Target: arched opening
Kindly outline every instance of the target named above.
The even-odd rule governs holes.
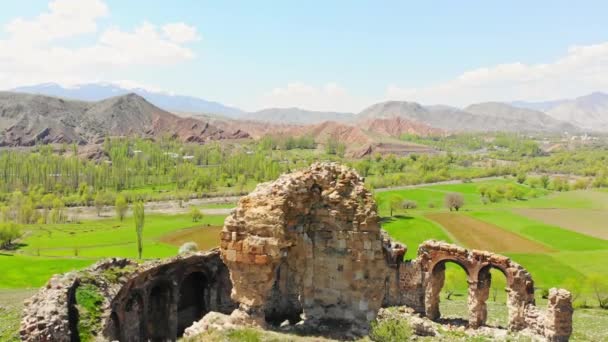
[[[143,298],[139,292],[132,292],[130,295],[125,305],[124,312],[124,322],[129,324],[123,324],[121,332],[123,340],[145,340],[145,335],[143,329],[143,309],[144,311]]]
[[[430,273],[425,295],[425,302],[426,316],[433,320],[436,320],[442,317],[442,313],[451,320],[451,323],[465,325],[468,321],[468,314],[467,303],[464,299],[468,291],[468,286],[469,272],[466,267],[456,260],[446,259],[436,263]]]
[[[507,274],[500,268],[488,264],[479,271],[477,283],[477,295],[480,300],[476,309],[479,313],[478,315],[479,325],[487,325],[499,327],[506,327],[508,324],[508,306],[506,305],[508,294],[509,296]]]
[[[185,277],[180,286],[178,305],[177,332],[178,336],[183,336],[184,330],[203,317],[204,314],[208,311],[206,307],[205,299],[208,283],[205,274],[201,272],[194,272]]]
[[[121,331],[120,320],[117,313],[113,310],[110,316],[110,324],[108,327],[109,334],[108,335],[112,341],[117,340],[115,341],[120,341],[122,337],[121,335]]]
[[[80,340],[78,328],[79,318],[78,310],[76,306],[77,305],[76,296],[76,291],[80,284],[77,280],[68,291],[67,300],[68,298],[68,317],[70,336],[70,342],[79,342]]]
[[[175,337],[172,332],[170,315],[171,317],[172,296],[170,284],[162,282],[163,283],[156,284],[149,293],[147,315],[147,322],[146,326],[147,334],[147,338],[152,341],[162,341],[173,340]]]
[[[271,289],[271,292],[265,310],[265,319],[267,323],[277,326],[287,320],[292,324],[297,323],[300,319],[300,315],[304,312],[300,300],[300,294],[298,285],[294,282],[295,272],[290,270],[288,262],[284,259],[277,268],[275,274],[275,281]]]

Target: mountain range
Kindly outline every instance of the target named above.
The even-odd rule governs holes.
[[[210,118],[218,116],[218,124],[227,128],[236,128],[234,123],[227,124],[226,120],[231,119],[246,122],[253,130],[264,131],[254,122],[259,122],[284,125],[314,125],[329,121],[347,124],[357,125],[364,121],[397,117],[447,131],[520,131],[547,132],[608,131],[608,94],[596,93],[574,99],[567,99],[539,102],[531,102],[517,101],[509,103],[491,102],[473,104],[463,108],[440,105],[424,106],[416,102],[398,101],[390,101],[374,104],[357,114],[325,111],[312,111],[299,108],[270,108],[252,112],[248,112],[216,102],[194,97],[174,95],[164,92],[155,92],[139,88],[130,89],[107,83],[93,83],[67,87],[52,83],[16,88],[12,91],[52,96],[83,101],[100,101],[110,97],[132,93],[136,93],[154,105],[167,111],[184,116],[197,117],[207,122],[211,122]]]
[[[101,142],[105,136],[134,136],[149,137],[172,136],[183,141],[200,142],[218,139],[245,138],[249,135],[239,130],[228,132],[198,119],[180,117],[154,106],[141,96],[134,94],[118,96],[95,102],[81,101],[46,96],[11,92],[0,92],[0,146],[31,146],[37,143],[72,143],[83,144]]]
[[[117,96],[133,93],[137,94],[156,106],[172,112],[183,112],[217,114],[232,117],[239,117],[245,113],[242,110],[216,102],[189,96],[174,95],[166,92],[152,91],[141,88],[126,88],[115,84],[107,83],[91,83],[78,85],[67,87],[54,83],[46,83],[37,85],[25,86],[12,89],[10,91],[44,95],[76,100],[89,101],[98,101]]]

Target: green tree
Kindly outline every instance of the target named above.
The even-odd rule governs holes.
[[[0,224],[0,248],[4,249],[6,248],[10,248],[14,240],[18,239],[22,235],[20,227],[16,223],[12,222],[7,222],[9,223],[4,223]]]
[[[142,257],[143,245],[142,241],[145,215],[144,209],[144,205],[142,201],[138,201],[133,208],[133,212],[137,237],[138,256],[140,260]]]
[[[122,222],[125,216],[128,209],[128,206],[126,198],[121,194],[118,194],[116,198],[115,203],[115,207],[116,213],[121,222]]]
[[[597,301],[600,308],[608,309],[608,279],[600,274],[590,274],[587,278],[587,286],[591,291],[591,292]]]
[[[544,189],[548,189],[550,182],[550,178],[546,175],[544,175],[540,177],[540,180],[541,184]]]
[[[197,222],[201,220],[203,217],[203,215],[201,211],[197,208],[193,206],[190,208],[190,212],[192,219],[193,222]]]
[[[101,216],[101,213],[105,205],[105,200],[103,192],[99,191],[96,195],[94,200],[94,204],[97,212],[97,216]]]

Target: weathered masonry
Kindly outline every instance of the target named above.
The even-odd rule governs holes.
[[[227,269],[219,257],[219,252],[216,250],[167,260],[138,265],[125,259],[113,259],[101,262],[85,270],[53,277],[45,287],[27,303],[21,328],[21,336],[23,341],[79,341],[78,323],[83,317],[79,311],[76,296],[79,287],[85,284],[93,284],[103,298],[103,312],[97,335],[106,340],[133,341],[164,341],[173,340],[182,335],[184,330],[209,311],[229,313],[236,307],[230,297],[231,285]]]
[[[507,280],[508,329],[515,331],[526,329],[551,341],[567,341],[572,332],[572,306],[570,292],[560,289],[550,289],[548,308],[543,311],[534,305],[534,282],[528,271],[507,257],[483,251],[471,250],[443,242],[427,241],[420,245],[415,260],[403,260],[407,247],[391,240],[381,227],[372,193],[364,187],[363,180],[354,170],[334,163],[318,163],[304,170],[284,175],[275,181],[261,184],[250,194],[240,199],[237,207],[226,220],[221,236],[221,249],[138,265],[126,259],[115,259],[99,263],[86,270],[53,277],[45,287],[27,303],[21,328],[22,339],[26,341],[79,341],[78,321],[88,318],[79,310],[76,293],[87,284],[93,284],[102,297],[102,315],[93,334],[103,339],[126,341],[166,341],[205,329],[205,317],[221,318],[226,325],[300,323],[316,326],[318,322],[337,321],[365,329],[382,307],[407,306],[433,320],[440,318],[439,295],[444,283],[445,264],[450,262],[458,265],[467,273],[469,328],[479,328],[487,322],[487,303],[491,283],[491,268],[499,270]]]
[[[490,268],[501,270],[507,279],[509,330],[521,330],[527,328],[552,340],[565,340],[571,333],[571,298],[566,290],[551,290],[549,300],[549,307],[546,313],[541,313],[534,304],[534,289],[532,277],[524,268],[506,257],[483,251],[469,251],[459,246],[429,240],[419,247],[417,259],[403,262],[405,247],[392,241],[380,228],[376,207],[372,194],[363,186],[363,180],[352,169],[332,163],[316,164],[305,170],[282,176],[275,182],[260,184],[255,191],[241,199],[237,208],[226,220],[222,234],[221,255],[230,270],[233,287],[232,297],[247,315],[270,322],[304,319],[310,321],[338,318],[352,323],[365,325],[374,318],[380,306],[407,305],[435,320],[439,318],[439,294],[444,282],[445,262],[453,262],[461,266],[467,274],[469,289],[469,326],[475,328],[485,324],[487,316],[486,302],[491,283]]]

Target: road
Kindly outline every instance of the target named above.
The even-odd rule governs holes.
[[[173,214],[188,213],[191,206],[200,206],[208,204],[217,204],[236,203],[240,197],[238,196],[229,196],[227,197],[221,197],[194,199],[184,202],[182,207],[180,207],[177,200],[150,202],[145,203],[145,209],[146,213],[163,214]],[[115,211],[113,206],[106,206],[102,211],[100,216],[98,216],[96,207],[80,206],[65,208],[69,219],[76,218],[79,220],[84,220],[97,219],[101,217],[111,217],[115,216]],[[457,184],[462,183],[462,180],[451,180],[439,182],[381,188],[375,189],[375,193],[395,190],[410,189],[433,185]],[[200,211],[205,215],[228,215],[233,208],[205,208]],[[489,177],[475,178],[470,181],[474,182],[498,179],[503,178],[498,176]],[[126,216],[131,215],[130,208]]]

